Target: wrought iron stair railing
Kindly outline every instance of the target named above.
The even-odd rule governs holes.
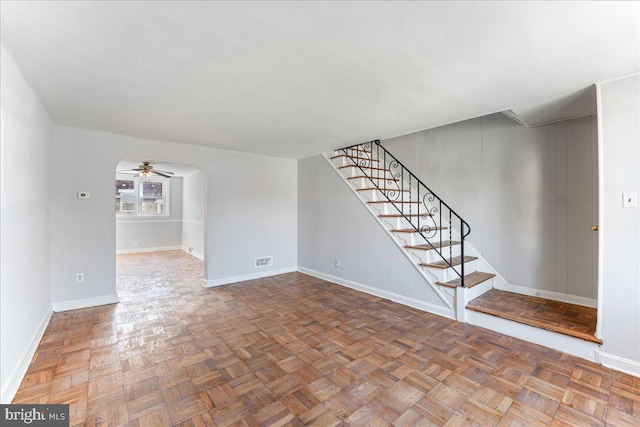
[[[338,150],[346,155],[375,188],[379,191],[412,228],[424,239],[426,245],[436,252],[439,256],[455,273],[460,279],[460,286],[465,287],[465,239],[471,231],[469,224],[461,218],[458,214],[415,175],[404,166],[400,161],[381,145],[380,140],[375,140],[365,143],[346,147]],[[453,256],[454,246],[460,244],[460,257]],[[460,242],[454,241],[453,227],[456,227],[460,237]],[[444,233],[448,233],[448,241],[443,239]],[[443,227],[446,222],[447,228]]]

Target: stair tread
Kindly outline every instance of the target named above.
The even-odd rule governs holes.
[[[602,344],[602,340],[595,337],[597,310],[593,308],[536,297],[518,294],[510,292],[493,289],[469,302],[468,309],[555,332],[596,343]]]
[[[408,229],[392,229],[391,232],[406,233],[418,233],[418,231],[416,229],[412,228]],[[442,230],[449,229],[446,227],[434,227],[429,231],[438,230]],[[427,230],[423,230],[426,232],[428,232]]]
[[[378,215],[378,217],[383,218],[393,218],[412,217],[418,217],[433,216],[433,214],[429,213],[422,213],[420,214],[382,214]]]
[[[345,154],[339,154],[341,155],[337,155],[330,157],[331,160],[340,158],[344,157],[353,159],[358,160],[363,160],[375,162],[379,162],[380,160],[363,157],[357,157],[349,156]]]
[[[354,165],[349,165],[337,167],[340,169],[356,167],[363,169],[374,170],[382,171],[386,172],[390,172],[388,169],[372,167],[370,166],[364,166],[353,164]]]
[[[346,179],[350,180],[353,179],[373,179],[391,181],[399,181],[399,179],[387,177],[365,176],[361,175],[362,176],[347,177]]]
[[[434,242],[430,245],[429,244],[413,245],[408,245],[404,247],[408,249],[427,250],[437,249],[450,246],[459,245],[460,241],[443,240],[442,242],[438,241]]]
[[[431,263],[421,263],[420,266],[426,267],[437,268],[441,268],[443,269],[451,267],[448,263],[443,260]],[[462,264],[462,259],[460,255],[455,257],[451,258],[451,266],[456,266]],[[472,261],[479,259],[477,257],[469,256],[464,256],[464,263]]]
[[[345,148],[347,149],[342,149],[336,150],[333,152],[339,153],[343,153],[343,150],[347,150],[351,152],[351,151],[356,152],[364,152],[369,153],[373,152],[371,150],[367,150],[360,148]]]
[[[406,204],[419,204],[422,202],[418,201],[395,201],[384,200],[380,201],[369,201],[366,203],[372,204],[387,203]]]
[[[403,190],[392,188],[379,188],[371,187],[369,188],[363,188],[355,190],[357,191],[369,191],[374,190],[387,191],[404,192],[408,192],[411,190]]]
[[[464,276],[464,283],[466,288],[471,288],[492,278],[496,275],[489,273],[477,271],[472,273],[471,273]],[[446,286],[451,287],[461,287],[462,281],[459,277],[458,279],[452,280],[448,282],[437,282],[438,285]]]

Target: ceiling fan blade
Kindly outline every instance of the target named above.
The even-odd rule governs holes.
[[[153,169],[154,172],[158,172],[169,175],[174,175],[174,173],[172,172],[161,170]]]
[[[130,170],[117,170],[116,173],[121,174],[134,174],[137,172]]]
[[[157,171],[156,170],[152,170],[151,173],[167,178],[171,178],[171,176]]]

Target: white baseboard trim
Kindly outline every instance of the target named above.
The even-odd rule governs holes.
[[[98,297],[66,301],[58,302],[53,302],[53,312],[59,312],[73,310],[92,307],[110,304],[118,303],[120,298],[115,294],[110,295],[106,295]]]
[[[144,248],[116,250],[116,255],[125,254],[138,253],[155,252],[160,251],[179,250],[183,250],[182,246],[168,246],[164,247]]]
[[[583,306],[593,308],[597,308],[597,300],[589,298],[556,292],[552,291],[542,290],[520,286],[496,282],[494,286],[496,289],[531,296],[543,298],[561,302]]]
[[[226,285],[229,284],[258,279],[277,275],[295,272],[298,270],[297,267],[288,267],[279,269],[269,270],[263,272],[244,275],[234,276],[218,279],[213,279],[209,280],[203,279],[202,286],[208,288]]]
[[[185,252],[201,260],[204,260],[204,255],[196,251],[189,252],[188,247],[184,247],[184,246],[180,248]]]
[[[48,325],[53,312],[52,308],[50,306],[42,318],[38,328],[35,332],[30,341],[28,346],[20,357],[18,366],[12,371],[7,380],[2,386],[1,392],[0,403],[5,404],[10,404],[15,396],[24,377]]]
[[[633,376],[640,377],[640,362],[628,359],[601,351],[596,351],[598,361],[604,366]]]
[[[427,312],[451,319],[455,319],[455,314],[446,307],[443,307],[409,297],[376,288],[353,281],[345,279],[299,266],[298,271],[305,274],[318,278],[343,286],[385,299],[388,299],[397,303],[421,310]]]
[[[467,323],[526,341],[559,351],[594,362],[597,361],[596,353],[600,348],[599,344],[524,324],[512,321],[487,314],[469,310],[466,311]]]

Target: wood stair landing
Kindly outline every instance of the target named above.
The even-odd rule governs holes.
[[[467,309],[495,316],[589,341],[602,345],[602,340],[595,337],[597,314],[597,310],[592,308],[504,291],[493,289],[469,302]]]

